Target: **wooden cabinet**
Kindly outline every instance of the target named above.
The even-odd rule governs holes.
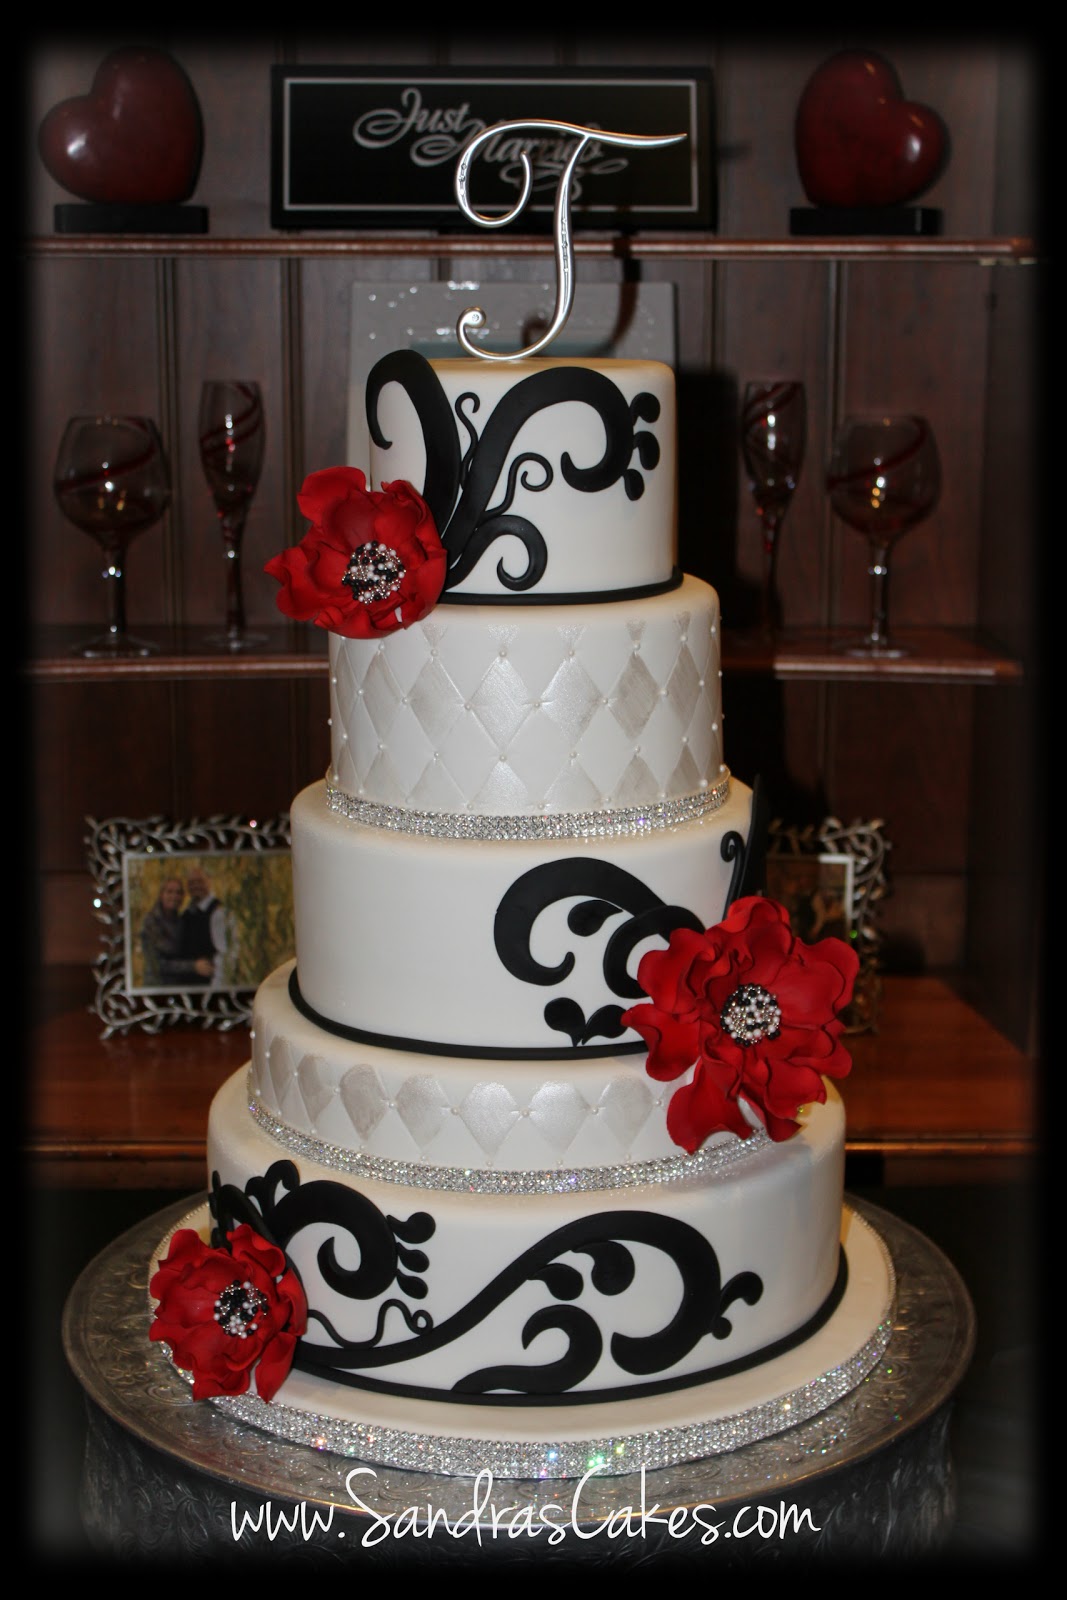
[[[718,107],[719,225],[715,235],[578,236],[578,275],[603,282],[671,280],[677,296],[682,564],[720,589],[728,635],[724,682],[727,758],[741,778],[764,774],[774,813],[792,821],[881,817],[892,846],[882,922],[898,1040],[921,1028],[935,1069],[945,1039],[930,1023],[929,983],[973,1017],[1009,1089],[1002,1143],[1017,1151],[1029,1138],[1027,1082],[1036,1051],[1040,852],[1037,824],[1038,553],[1033,422],[1039,295],[1031,111],[1037,68],[1021,49],[991,41],[883,44],[910,97],[936,106],[952,132],[952,161],[925,203],[942,209],[943,235],[929,240],[794,240],[787,235],[789,207],[804,203],[792,153],[792,113],[808,75],[841,41],[755,42],[707,38],[501,40],[487,53],[463,35],[439,44],[439,64],[709,64]],[[299,235],[269,229],[269,48],[174,44],[205,110],[205,159],[195,201],[210,208],[206,237],[58,237],[50,208],[64,197],[34,155],[33,129],[56,100],[84,91],[111,42],[44,45],[28,63],[27,285],[26,620],[22,685],[29,713],[27,815],[36,858],[27,893],[31,962],[50,998],[29,1070],[44,1084],[65,1051],[76,1049],[84,1084],[97,1066],[135,1079],[158,1048],[130,1038],[118,1067],[83,1018],[98,939],[85,860],[85,817],[278,813],[328,762],[326,666],[321,644],[281,624],[262,562],[302,531],[294,497],[305,472],[345,459],[350,292],[354,281],[537,281],[551,274],[551,243],[527,236]],[[167,520],[132,546],[128,566],[130,624],[163,639],[160,658],[119,668],[88,667],[69,654],[71,639],[98,627],[104,604],[94,547],[62,519],[50,493],[51,463],[66,415],[91,408],[149,412],[161,423],[176,488]],[[918,409],[931,419],[942,454],[945,490],[935,515],[901,543],[894,557],[892,618],[915,631],[916,656],[887,670],[855,671],[829,648],[835,633],[866,616],[866,548],[830,515],[821,477],[835,418],[860,408]],[[264,388],[269,455],[245,536],[249,618],[272,629],[271,647],[237,665],[198,644],[223,613],[222,553],[194,442],[199,382],[211,375],[256,378]],[[786,635],[773,655],[753,637],[760,545],[736,450],[737,393],[746,378],[768,372],[804,378],[811,416],[807,464],[784,532],[779,571]],[[413,63],[422,53],[412,40],[289,42],[288,61]],[[986,1142],[962,1084],[957,1134]],[[216,1050],[197,1032],[166,1048],[190,1060]],[[999,1088],[983,1116],[996,1144]],[[48,1124],[51,1155],[63,1147],[63,1128]],[[877,1148],[880,1128],[868,1119],[862,1138]],[[921,1144],[922,1105],[907,1118]],[[930,1126],[952,1131],[941,1108]]]

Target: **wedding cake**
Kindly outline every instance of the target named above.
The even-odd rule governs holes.
[[[331,769],[295,798],[291,813],[296,959],[264,981],[254,1003],[252,1059],[216,1095],[208,1132],[210,1212],[177,1232],[155,1260],[153,1334],[203,1395],[260,1429],[366,1460],[447,1473],[568,1477],[599,1458],[611,1472],[705,1456],[785,1428],[830,1404],[871,1370],[887,1340],[893,1275],[880,1241],[843,1203],[844,1111],[832,1080],[848,1071],[838,1014],[850,997],[856,957],[837,940],[801,945],[781,908],[759,896],[759,826],[752,794],[724,765],[719,604],[713,588],[676,570],[675,380],[663,364],[606,360],[427,361],[401,350],[375,366],[367,387],[371,482],[349,467],[311,474],[299,500],[310,527],[302,543],[270,562],[283,611],[330,629]]]

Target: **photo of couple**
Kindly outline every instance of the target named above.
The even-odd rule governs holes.
[[[287,851],[209,856],[132,856],[126,857],[127,955],[129,991],[192,991],[253,989],[270,971],[293,953],[290,859]]]

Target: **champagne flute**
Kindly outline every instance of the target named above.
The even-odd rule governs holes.
[[[249,632],[246,628],[241,560],[245,523],[259,480],[264,455],[265,433],[261,393],[258,383],[247,380],[207,380],[202,384],[199,409],[199,449],[201,462],[214,502],[221,529],[226,567],[226,600],[225,633],[209,637],[209,643],[236,651],[265,644],[266,635]]]
[[[867,634],[858,641],[848,641],[839,648],[852,655],[898,658],[908,654],[907,648],[891,643],[888,628],[888,585],[890,552],[897,539],[929,515],[940,494],[940,461],[930,424],[918,415],[890,416],[848,416],[836,431],[826,481],[833,509],[847,525],[867,537],[870,551],[869,567],[871,610]]]
[[[107,631],[72,651],[86,659],[148,656],[160,648],[155,643],[132,637],[127,631],[125,593],[125,551],[133,539],[160,520],[170,501],[169,469],[155,421],[143,416],[78,415],[70,418],[64,428],[54,468],[53,489],[63,515],[102,546],[106,559],[103,576],[107,585],[109,618]]]
[[[745,385],[741,418],[741,446],[749,483],[761,526],[763,558],[761,605],[761,619],[764,632],[772,635],[776,626],[775,572],[779,533],[798,481],[806,443],[806,397],[803,384],[796,380],[754,380]]]

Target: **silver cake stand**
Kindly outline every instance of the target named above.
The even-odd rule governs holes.
[[[948,1440],[950,1402],[972,1356],[976,1326],[970,1296],[952,1265],[925,1236],[885,1211],[850,1197],[849,1202],[876,1229],[892,1255],[897,1278],[897,1310],[886,1355],[858,1389],[807,1423],[725,1455],[654,1471],[573,1482],[455,1478],[370,1466],[276,1439],[191,1399],[188,1386],[147,1338],[147,1275],[151,1252],[196,1202],[185,1199],[124,1234],[85,1269],[69,1295],[62,1324],[65,1354],[87,1398],[88,1425],[81,1514],[92,1547],[118,1561],[205,1560],[244,1569],[259,1562],[331,1570],[341,1565],[474,1568],[598,1565],[620,1573],[652,1559],[702,1571],[927,1555],[942,1548],[951,1530],[956,1500]]]

